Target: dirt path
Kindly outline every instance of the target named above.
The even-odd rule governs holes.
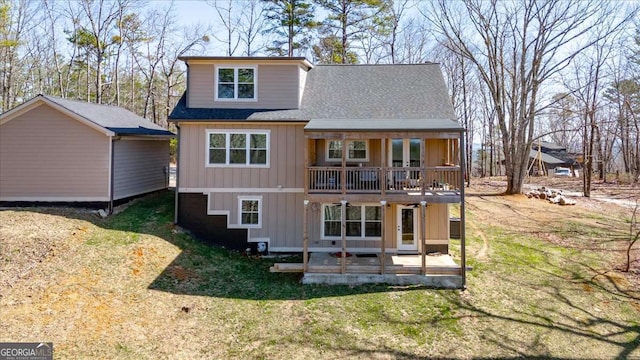
[[[483,259],[487,257],[487,255],[489,248],[489,243],[484,233],[484,232],[477,228],[474,224],[470,222],[469,224],[472,230],[482,239],[483,243],[482,247],[481,248],[476,255],[477,260],[478,259]]]

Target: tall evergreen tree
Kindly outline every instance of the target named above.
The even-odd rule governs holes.
[[[277,34],[278,37],[268,51],[275,54],[280,55],[294,56],[294,52],[302,52],[308,48],[311,38],[310,31],[318,25],[314,16],[315,7],[309,2],[302,0],[262,0],[268,3],[266,9],[266,18],[272,26],[263,32]]]
[[[328,15],[322,24],[326,32],[332,32],[338,36],[340,40],[341,59],[342,63],[347,63],[349,58],[349,42],[359,35],[371,29],[365,25],[371,20],[374,19],[387,8],[388,2],[384,0],[315,0],[316,3],[327,11]]]

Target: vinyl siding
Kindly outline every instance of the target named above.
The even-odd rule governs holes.
[[[298,102],[299,106],[301,104],[307,77],[308,71],[309,70],[307,70],[301,66],[299,66],[299,90],[298,94],[299,98],[298,97]]]
[[[448,204],[428,204],[426,210],[426,244],[447,244],[449,237],[449,211]],[[310,205],[309,242],[309,247],[332,248],[338,251],[341,249],[341,240],[336,240],[334,245],[332,240],[322,240],[321,237],[322,215],[321,217],[322,204]],[[384,227],[385,231],[385,249],[397,249],[397,214],[398,208],[396,204],[390,204],[386,212],[386,221]],[[355,240],[347,240],[347,249],[352,248],[368,248],[373,250],[377,250],[381,248],[381,241]],[[417,238],[421,239],[420,223],[418,229]]]
[[[40,105],[0,126],[0,201],[9,198],[27,201],[37,201],[42,198],[46,201],[68,201],[64,198],[83,199],[78,201],[108,201],[109,161],[109,137],[69,117],[46,105]]]
[[[228,228],[243,228],[239,223],[238,212],[239,196],[262,196],[262,228],[252,228],[248,230],[248,239],[237,239],[244,241],[254,238],[269,239],[269,247],[301,247],[303,240],[303,207],[304,193],[250,193],[209,193],[209,212],[223,213],[228,212]]]
[[[114,199],[120,199],[153,191],[163,189],[167,187],[166,181],[167,177],[165,168],[169,162],[169,141],[165,140],[125,140],[127,139],[114,142]]]
[[[248,124],[215,124],[182,124],[180,131],[180,155],[183,160],[179,164],[179,180],[180,188],[277,188],[280,184],[281,188],[296,188],[300,189],[304,187],[304,135],[303,124]],[[215,167],[205,167],[207,152],[206,145],[206,131],[211,129],[224,130],[237,129],[270,130],[270,168]]]
[[[215,64],[190,64],[188,76],[188,106],[192,108],[246,108],[269,109],[294,109],[299,107],[300,97],[299,67],[295,65],[260,65],[250,64],[246,66],[257,66],[257,101],[215,101]],[[235,64],[231,66],[243,66]]]

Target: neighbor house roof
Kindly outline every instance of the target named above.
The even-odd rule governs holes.
[[[0,124],[7,122],[27,110],[43,102],[98,129],[104,129],[108,135],[116,135],[120,136],[127,135],[164,136],[170,137],[175,135],[173,133],[123,108],[114,106],[95,104],[80,101],[65,99],[40,94],[30,100],[0,115]]]
[[[541,152],[540,151],[541,158],[543,162],[550,164],[564,164],[565,162],[564,160],[558,159],[548,154]],[[537,159],[538,154],[538,150],[531,150],[530,153],[530,158],[533,159]]]
[[[431,130],[462,130],[456,119],[439,65],[431,63],[423,64],[355,65],[318,65],[309,70],[306,81],[300,108],[275,110],[257,109],[219,109],[187,108],[184,95],[169,116],[172,121],[248,120],[253,121],[311,121],[306,129],[338,130],[343,129],[365,130],[384,129],[406,130],[410,129]]]
[[[566,151],[566,148],[563,146],[558,144],[547,142],[542,141],[541,143],[540,141],[540,147],[544,150],[546,149],[552,151]],[[537,149],[539,144],[536,142],[537,143],[533,143],[532,147],[533,149]]]

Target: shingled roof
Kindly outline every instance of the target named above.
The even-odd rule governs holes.
[[[172,121],[248,120],[253,121],[309,121],[307,129],[329,130],[334,129],[367,130],[382,129],[386,130],[405,129],[440,130],[462,130],[461,126],[455,121],[455,116],[439,65],[431,63],[426,64],[352,65],[319,65],[309,70],[300,109],[267,110],[263,109],[219,109],[187,108],[185,95],[178,103],[170,115]]]
[[[21,105],[8,111],[8,112],[1,114],[0,118],[4,118],[8,117],[13,113],[38,101],[44,101],[44,102],[67,111],[79,117],[85,121],[92,123],[119,136],[128,135],[161,136],[174,136],[173,133],[123,108],[113,106],[96,104],[73,100],[65,99],[40,94]]]

